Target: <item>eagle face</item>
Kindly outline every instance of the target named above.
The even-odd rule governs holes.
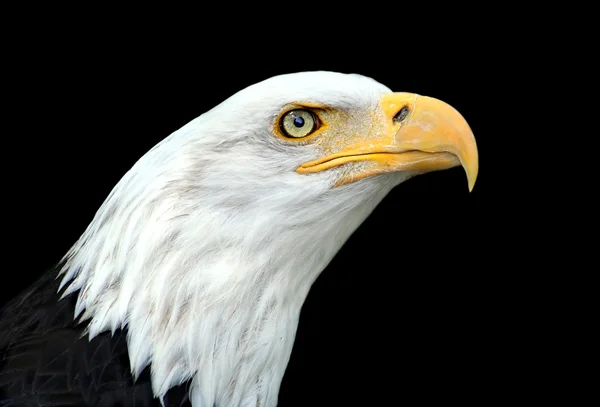
[[[106,330],[127,329],[129,356],[134,377],[151,364],[154,395],[161,398],[171,387],[192,379],[191,393],[195,406],[276,405],[278,390],[292,349],[300,309],[313,282],[348,238],[392,188],[412,176],[462,165],[472,189],[478,170],[477,148],[470,127],[458,112],[440,100],[408,93],[396,93],[368,77],[327,72],[307,72],[274,77],[246,88],[170,135],[142,157],[114,188],[84,233],[65,257],[61,275],[67,293],[78,293],[76,315],[87,321],[90,338]]]
[[[182,130],[189,136],[189,149],[184,154],[191,166],[208,167],[206,171],[198,167],[198,182],[212,190],[215,209],[236,206],[236,213],[245,218],[258,218],[261,213],[288,218],[290,227],[300,227],[310,221],[319,222],[332,211],[349,210],[380,191],[389,189],[414,175],[464,165],[471,190],[477,173],[478,161],[475,141],[467,123],[452,107],[438,100],[409,93],[394,93],[388,88],[368,77],[327,72],[305,72],[274,77],[242,90]],[[224,179],[228,187],[223,191]]]

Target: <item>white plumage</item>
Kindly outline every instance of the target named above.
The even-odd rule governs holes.
[[[89,320],[89,338],[108,330],[127,328],[131,369],[135,376],[151,363],[153,391],[160,398],[173,386],[192,378],[191,397],[194,407],[233,406],[275,406],[282,377],[291,353],[301,307],[313,282],[348,238],[391,189],[417,172],[394,172],[335,187],[340,178],[369,165],[365,162],[353,162],[308,175],[294,171],[301,165],[329,153],[322,142],[290,143],[274,135],[274,125],[282,110],[299,101],[328,106],[351,130],[371,131],[374,116],[381,115],[380,97],[391,90],[367,77],[326,72],[311,72],[278,76],[246,88],[176,131],[143,156],[114,188],[83,235],[66,256],[61,277],[69,292],[79,291],[76,313]],[[332,123],[323,137],[333,137],[335,129]]]

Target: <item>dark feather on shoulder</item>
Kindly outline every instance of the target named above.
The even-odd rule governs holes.
[[[77,294],[73,293],[61,300],[58,291],[60,280],[56,278],[57,270],[51,270],[43,275],[38,281],[4,306],[0,312],[0,407],[96,406],[100,407],[161,406],[159,400],[153,397],[150,380],[150,369],[146,368],[135,382],[130,372],[125,331],[119,330],[113,335],[109,332],[101,333],[90,342],[85,334],[86,323],[77,324],[73,319]],[[188,395],[189,382],[170,390],[165,397],[165,406],[175,407],[190,406]]]

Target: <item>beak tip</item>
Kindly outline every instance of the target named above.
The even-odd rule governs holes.
[[[467,177],[468,185],[469,192],[472,192],[474,188],[478,174],[478,170],[477,168],[473,169],[465,168]]]
[[[478,177],[479,169],[479,159],[476,147],[474,142],[472,148],[464,150],[459,150],[458,155],[459,161],[465,172],[467,177],[469,193],[473,191],[476,181]]]

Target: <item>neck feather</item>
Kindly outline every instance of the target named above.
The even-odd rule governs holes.
[[[378,187],[364,195],[371,197],[354,207],[339,203],[349,200],[339,199],[324,203],[327,213],[315,214],[311,208],[294,216],[274,207],[265,212],[264,205],[245,204],[243,211],[217,183],[201,182],[202,173],[184,160],[166,160],[159,148],[152,150],[132,168],[110,194],[84,233],[65,257],[61,275],[65,293],[78,292],[76,315],[87,321],[90,339],[104,331],[126,329],[131,367],[134,378],[151,363],[153,391],[160,398],[172,387],[192,378],[191,394],[194,405],[253,406],[259,401],[264,406],[275,405],[280,384],[292,349],[301,307],[313,282],[350,235],[393,186]],[[325,199],[317,188],[307,190],[302,195],[307,202]]]

